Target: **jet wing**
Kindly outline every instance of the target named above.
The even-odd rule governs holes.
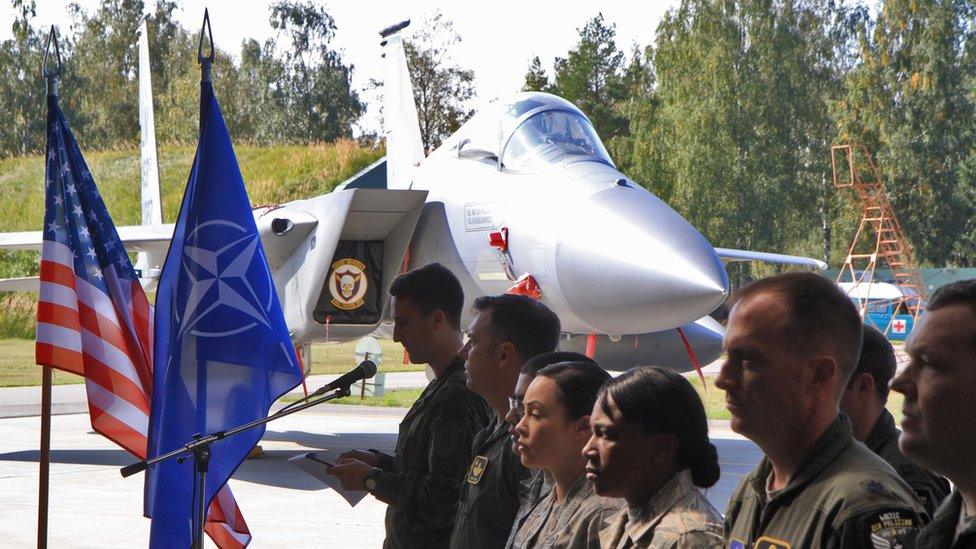
[[[128,250],[136,252],[162,248],[167,250],[174,230],[174,224],[162,224],[158,225],[144,225],[118,227],[117,232]],[[15,250],[29,250],[40,251],[43,243],[43,233],[39,231],[0,233],[0,249]]]
[[[116,228],[119,236],[129,251],[138,252],[156,251],[165,254],[169,246],[174,229],[174,224],[159,224],[155,225],[124,226]],[[43,244],[43,231],[0,233],[0,249],[26,251],[40,251]],[[22,277],[18,278],[0,279],[0,292],[37,292],[39,283],[37,277]]]
[[[39,287],[39,279],[36,277],[25,277],[4,279],[0,279],[0,292],[37,292]]]
[[[771,263],[788,264],[798,265],[813,268],[820,270],[825,270],[829,267],[825,262],[811,258],[773,253],[721,248],[714,248],[720,259],[726,262],[741,261],[755,261]]]

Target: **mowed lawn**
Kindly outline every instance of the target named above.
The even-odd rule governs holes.
[[[0,387],[28,386],[41,385],[41,368],[34,364],[34,341],[22,339],[2,339],[0,343]],[[357,341],[341,343],[312,345],[312,375],[343,373],[355,367],[356,363],[354,353]],[[401,345],[390,340],[378,340],[383,351],[383,355],[380,372],[424,371],[424,367],[410,364],[403,365],[403,349]],[[53,384],[83,383],[82,377],[54,370]]]
[[[719,420],[727,420],[731,419],[731,415],[725,407],[725,392],[715,386],[715,376],[705,376],[706,386],[706,390],[702,390],[702,384],[697,374],[691,373],[685,375],[696,389],[704,402],[708,419]],[[891,392],[887,404],[887,408],[894,416],[897,422],[901,422],[902,414],[901,410],[904,398],[900,393]]]
[[[34,364],[34,341],[21,339],[0,339],[0,387],[40,385],[41,369]],[[334,374],[343,373],[356,366],[354,355],[356,341],[333,344],[316,344],[312,346],[312,374]],[[715,376],[705,376],[705,389],[696,374],[690,373],[685,375],[701,396],[709,419],[718,420],[727,420],[731,417],[724,404],[726,394],[714,385]],[[421,389],[388,390],[384,396],[361,399],[357,395],[335,401],[334,403],[389,407],[409,407],[420,395]],[[383,351],[383,359],[379,371],[386,372],[423,371],[423,367],[403,363],[403,350],[401,345],[390,340],[378,340]],[[897,421],[901,419],[902,395],[891,392],[887,406]],[[83,378],[54,370],[54,384],[81,383]]]

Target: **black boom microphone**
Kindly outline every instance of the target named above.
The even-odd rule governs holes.
[[[336,389],[347,388],[354,383],[361,380],[371,378],[377,373],[377,365],[372,361],[367,359],[361,362],[357,367],[317,390],[309,396],[317,396]]]

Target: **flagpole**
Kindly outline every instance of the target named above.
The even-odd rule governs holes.
[[[193,549],[204,549],[204,525],[207,517],[206,482],[212,448],[210,443],[202,443],[193,450],[195,484],[194,486],[195,496]],[[212,66],[215,56],[215,45],[213,39],[208,9],[205,8],[204,18],[201,30],[198,48],[198,60],[201,70],[201,83],[209,83],[212,79]],[[201,121],[199,130],[202,136],[203,126],[203,96],[201,92],[201,108],[200,113]],[[204,45],[205,39],[209,39],[210,52],[204,56]],[[202,440],[202,434],[198,434],[193,437],[197,442]],[[197,387],[206,393],[205,384]]]
[[[37,543],[38,549],[47,549],[47,536],[49,497],[50,446],[51,416],[52,386],[52,368],[45,365],[42,369],[40,449],[39,464],[38,510]],[[52,25],[42,66],[42,76],[46,79],[47,96],[56,98],[58,94],[59,82],[63,66],[57,39],[56,28]],[[48,58],[53,44],[57,64],[56,68],[48,69]]]
[[[38,518],[37,545],[38,549],[46,549],[47,545],[48,504],[49,484],[50,442],[52,376],[51,368],[47,366],[42,366],[41,417],[40,450],[39,488],[38,503]]]

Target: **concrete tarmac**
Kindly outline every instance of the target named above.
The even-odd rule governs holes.
[[[252,549],[286,546],[296,548],[377,548],[383,546],[385,505],[368,495],[354,509],[324,484],[286,462],[289,458],[310,451],[330,449],[376,448],[392,451],[405,409],[378,408],[326,404],[276,421],[269,426],[261,443],[264,455],[244,462],[230,482],[253,536]],[[148,544],[150,521],[142,516],[143,476],[122,479],[118,469],[134,461],[127,453],[91,430],[84,384],[54,386],[53,395],[51,478],[48,531],[50,548],[144,547]],[[36,546],[40,410],[40,387],[0,388],[0,546],[18,548]],[[708,493],[709,498],[722,512],[733,489],[762,456],[754,444],[730,432],[726,421],[709,422],[713,440],[719,451],[723,477]],[[427,382],[424,372],[387,373],[386,389],[424,387]],[[307,380],[310,392],[336,376],[314,376]],[[714,363],[705,370],[718,369]]]
[[[230,482],[254,538],[251,547],[257,549],[273,547],[314,548],[379,548],[383,541],[385,505],[369,496],[353,508],[319,481],[287,463],[288,458],[308,451],[373,447],[390,450],[395,446],[397,427],[406,410],[326,405],[281,419],[269,427],[261,443],[265,454],[245,461]],[[92,432],[87,413],[58,415],[52,418],[52,454],[49,517],[49,548],[145,547],[148,543],[150,521],[142,517],[143,483],[142,475],[122,479],[118,469],[133,459],[105,438]],[[11,417],[0,419],[0,539],[3,547],[22,548],[35,547],[36,540],[38,476],[39,417]],[[757,447],[728,431],[726,422],[712,422],[713,442],[717,445],[723,472],[720,482],[708,492],[710,500],[723,512],[731,491],[761,457]]]

